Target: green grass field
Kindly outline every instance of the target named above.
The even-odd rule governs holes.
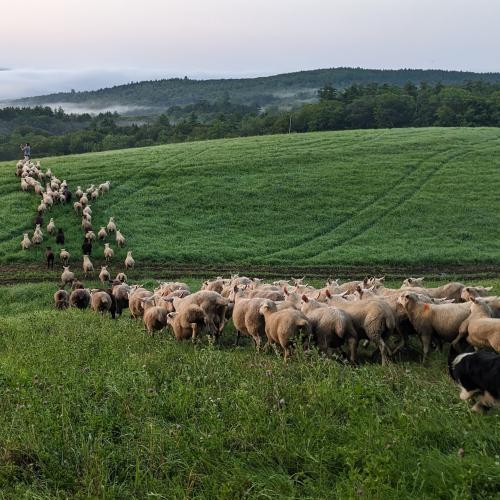
[[[0,498],[325,498],[496,498],[500,489],[500,412],[482,416],[470,413],[467,404],[459,400],[457,387],[448,379],[444,354],[433,352],[428,366],[422,366],[417,359],[407,358],[385,367],[366,362],[355,367],[300,352],[286,365],[272,353],[256,355],[249,343],[235,349],[233,326],[226,327],[221,348],[176,342],[166,334],[150,338],[144,332],[141,323],[129,319],[127,311],[117,322],[84,310],[55,311],[52,306],[53,283],[41,283],[0,287]],[[500,281],[494,281],[495,293],[500,291]]]
[[[94,203],[93,225],[98,228],[114,215],[139,265],[157,263],[166,266],[232,265],[236,269],[246,266],[268,265],[273,267],[365,265],[440,266],[497,264],[500,256],[500,213],[497,209],[500,190],[500,128],[448,129],[433,128],[338,132],[211,141],[45,159],[41,164],[69,182],[71,190],[109,179],[113,182],[110,194]],[[41,252],[22,252],[19,247],[23,231],[30,229],[39,197],[20,192],[19,179],[13,175],[15,163],[2,163],[0,167],[0,262],[4,265],[41,260]],[[70,207],[57,207],[49,215],[68,232],[67,249],[79,256],[82,235],[78,219]],[[102,246],[96,250],[96,261],[102,254]]]
[[[12,162],[0,164],[0,282],[14,284],[0,287],[0,498],[383,498],[497,498],[500,490],[500,411],[483,416],[472,414],[447,375],[445,353],[433,352],[427,366],[421,366],[418,353],[409,353],[384,368],[365,359],[356,368],[312,353],[298,352],[287,365],[272,353],[256,354],[248,341],[234,349],[234,328],[228,324],[220,347],[175,342],[168,334],[147,337],[141,323],[131,320],[127,312],[116,322],[88,311],[54,311],[52,299],[60,274],[59,262],[54,271],[43,272],[43,247],[55,241],[48,237],[40,250],[20,251],[22,232],[30,230],[38,199],[33,193],[21,193]],[[118,252],[112,271],[120,270],[127,249],[133,251],[138,267],[128,275],[152,289],[156,278],[166,278],[187,269],[193,289],[220,269],[267,269],[276,278],[289,278],[291,268],[321,269],[316,276],[330,270],[387,267],[447,270],[462,264],[478,270],[494,269],[500,255],[498,198],[500,191],[500,129],[438,129],[432,128],[324,133],[213,141],[47,159],[41,164],[69,183],[72,190],[111,179],[111,193],[92,204],[95,230],[114,215],[129,244]],[[71,207],[57,207],[46,215],[65,229],[73,268],[81,278],[81,223]],[[474,280],[474,284],[493,285],[492,293],[500,294],[499,278]],[[102,244],[98,244],[92,257],[96,268],[102,261]],[[465,278],[449,275],[441,281]]]

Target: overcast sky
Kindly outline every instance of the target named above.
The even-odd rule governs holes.
[[[166,76],[231,76],[269,74],[324,67],[347,66],[378,68],[432,68],[480,71],[500,71],[500,1],[494,0],[25,0],[21,3],[1,0],[0,67],[12,70],[0,72],[0,98],[62,90],[92,88],[147,78]]]

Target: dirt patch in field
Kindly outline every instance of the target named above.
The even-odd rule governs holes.
[[[156,263],[152,262],[145,265],[142,264],[129,273],[134,279],[147,278],[162,280],[174,279],[182,277],[211,278],[220,275],[227,276],[235,273],[266,278],[289,277],[327,278],[360,278],[369,275],[385,276],[389,279],[398,279],[413,275],[424,275],[428,278],[443,279],[459,276],[463,279],[496,278],[500,276],[500,265],[413,266],[312,266],[308,267],[290,266],[255,266],[230,264],[226,265],[206,265],[174,264]],[[47,270],[42,264],[16,264],[0,265],[0,285],[28,282],[58,281],[61,271],[57,266],[54,270]],[[80,269],[79,263],[72,268],[78,273]],[[99,262],[95,262],[94,267],[98,269]],[[118,264],[116,270],[122,270]]]

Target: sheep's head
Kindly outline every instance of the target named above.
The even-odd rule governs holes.
[[[101,266],[101,271],[107,271],[107,266]]]
[[[404,280],[401,288],[408,287],[421,287],[425,278],[423,277],[417,278],[413,278],[411,277]]]
[[[470,299],[470,297],[474,296],[475,297],[483,297],[487,295],[487,292],[491,291],[493,287],[471,286],[467,286],[462,289],[461,296],[462,300],[466,301]]]
[[[275,312],[277,309],[276,304],[272,301],[268,300],[264,300],[259,309],[259,314],[264,315],[268,312]]]
[[[471,314],[472,314],[479,311],[485,314],[489,317],[492,317],[493,315],[491,308],[488,303],[488,301],[484,298],[471,296],[469,300],[470,300],[471,304]]]
[[[167,323],[168,325],[172,325],[175,321],[175,319],[178,313],[176,312],[171,312],[167,314]]]
[[[418,298],[416,294],[411,292],[405,292],[398,297],[397,302],[405,308],[411,303],[413,302],[417,302]]]

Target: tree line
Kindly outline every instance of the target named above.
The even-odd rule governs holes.
[[[0,111],[0,160],[11,160],[19,157],[19,143],[30,142],[36,157],[97,151],[199,140],[297,132],[378,128],[442,126],[453,127],[500,126],[500,84],[473,80],[462,85],[450,85],[422,83],[418,85],[409,82],[403,86],[371,83],[364,85],[354,84],[340,90],[328,84],[319,89],[317,101],[288,110],[270,106],[260,109],[256,104],[248,105],[232,103],[227,96],[215,102],[202,101],[186,106],[176,106],[146,122],[131,122],[115,113],[104,113],[96,116],[67,114],[62,110],[53,111],[47,107],[25,108],[7,108]]]

